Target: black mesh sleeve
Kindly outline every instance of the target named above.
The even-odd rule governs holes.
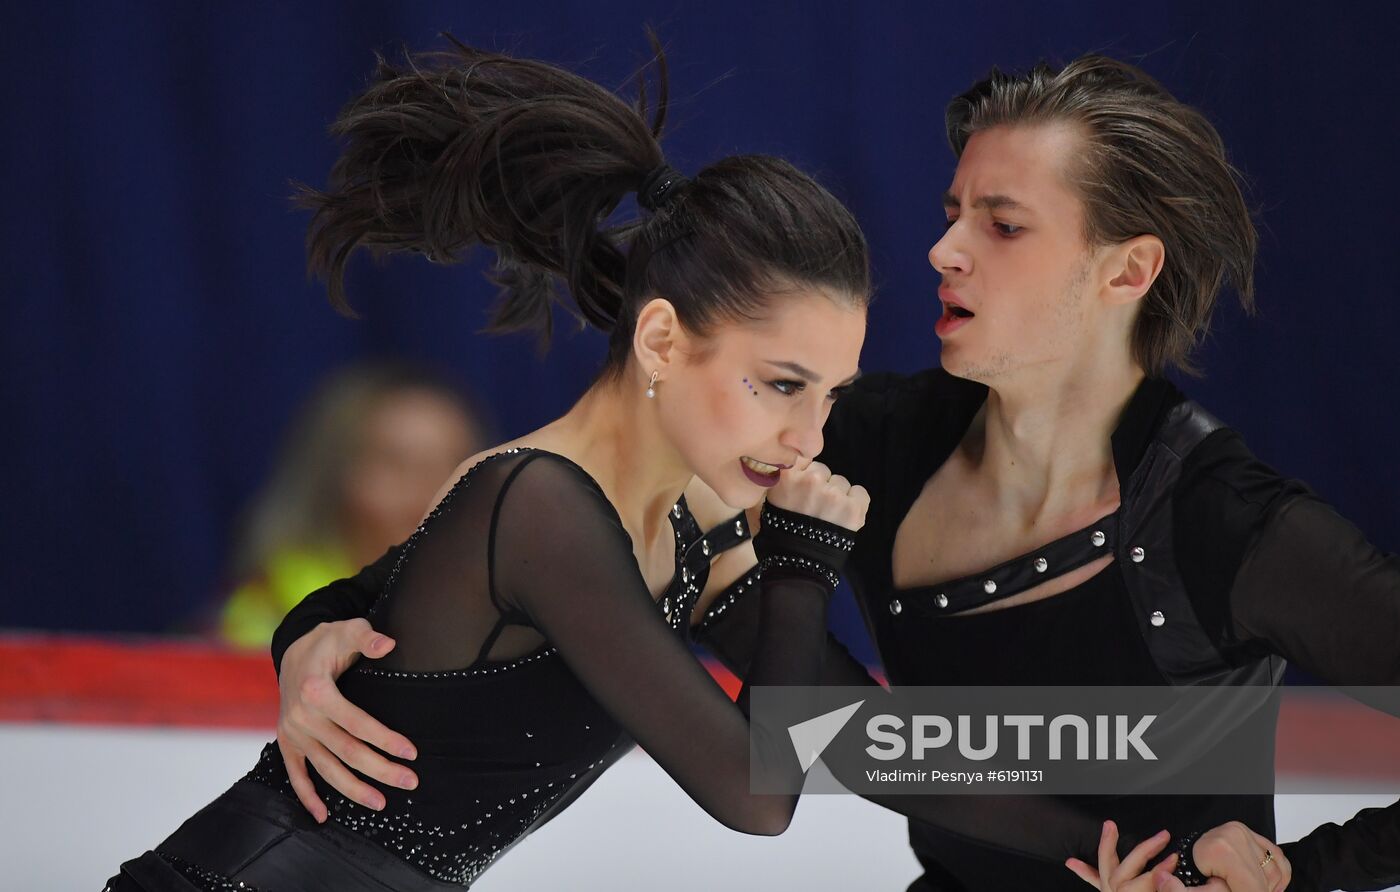
[[[1231,611],[1236,635],[1248,642],[1266,642],[1268,647],[1328,682],[1337,685],[1400,685],[1400,556],[1383,553],[1368,542],[1361,532],[1319,499],[1299,494],[1274,508],[1240,569],[1231,592]],[[1290,890],[1381,889],[1400,883],[1400,804],[1364,811],[1342,825],[1328,824],[1283,847],[1295,870]]]
[[[695,630],[694,639],[740,679],[749,678],[751,657],[757,652],[758,642],[760,600],[757,591],[762,576],[756,569],[741,577],[719,594]],[[833,636],[828,634],[822,661],[820,685],[854,686],[878,684],[865,667]]]
[[[502,492],[492,532],[492,583],[502,601],[519,610],[548,638],[584,685],[665,770],[706,812],[733,829],[760,834],[780,833],[790,821],[796,796],[750,794],[750,729],[745,713],[725,696],[679,638],[664,624],[639,572],[629,536],[603,494],[574,466],[544,452],[522,464]],[[762,584],[756,593],[758,629],[748,680],[753,684],[814,685],[819,678],[829,592],[804,577]],[[767,770],[801,771],[789,742],[775,737],[755,740],[755,750]]]
[[[394,546],[375,562],[363,568],[356,576],[335,581],[309,594],[285,616],[273,635],[271,652],[275,668],[279,675],[283,655],[291,644],[323,622],[330,622],[366,616],[390,576],[402,546]]]
[[[1374,547],[1360,531],[1298,481],[1285,478],[1253,456],[1236,432],[1226,429],[1210,435],[1187,458],[1176,500],[1177,563],[1202,624],[1224,653],[1248,659],[1266,653],[1278,654],[1328,683],[1339,686],[1398,685],[1400,675],[1400,558]],[[1295,871],[1289,890],[1378,889],[1400,882],[1400,805],[1366,810],[1341,825],[1328,824],[1283,847]]]
[[[1322,501],[1310,495],[1298,495],[1284,501],[1271,512],[1239,570],[1231,590],[1230,608],[1236,635],[1245,642],[1267,642],[1271,649],[1329,683],[1339,685],[1400,685],[1400,556],[1379,551],[1361,532]]]

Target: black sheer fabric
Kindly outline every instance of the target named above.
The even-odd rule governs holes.
[[[1177,536],[1190,560],[1177,559],[1192,590],[1193,603],[1205,622],[1213,618],[1221,649],[1245,655],[1262,651],[1280,654],[1319,679],[1338,686],[1400,685],[1400,556],[1376,549],[1357,528],[1297,481],[1283,479],[1252,456],[1234,431],[1220,431],[1201,446],[1178,498]],[[1290,890],[1379,889],[1400,884],[1400,802],[1389,807],[1367,809],[1341,825],[1326,823],[1298,841],[1282,845],[1295,870]]]
[[[677,541],[675,576],[656,598],[648,591],[621,520],[596,483],[576,464],[549,451],[513,450],[487,459],[465,474],[407,543],[352,579],[333,584],[293,612],[275,640],[279,659],[294,627],[306,630],[349,605],[398,641],[392,653],[380,661],[360,661],[340,679],[345,696],[416,742],[417,790],[386,789],[387,808],[376,813],[349,802],[314,777],[334,821],[411,863],[433,878],[467,884],[524,834],[557,812],[637,741],[700,806],[732,829],[759,834],[781,833],[791,818],[796,796],[750,794],[750,733],[746,716],[711,679],[686,646],[692,611],[706,578],[709,557],[687,563],[701,534],[681,501],[671,515]],[[808,575],[792,573],[755,585],[758,632],[748,680],[753,684],[816,685],[830,589]],[[278,749],[271,743],[248,779],[292,795]],[[787,740],[764,739],[755,747],[766,768],[801,774]]]
[[[1231,613],[1234,634],[1245,643],[1266,643],[1312,674],[1338,684],[1400,686],[1400,556],[1380,552],[1352,525],[1322,501],[1304,494],[1288,500],[1273,511],[1243,563],[1232,589]]]

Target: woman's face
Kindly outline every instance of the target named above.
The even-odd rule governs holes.
[[[822,429],[840,390],[856,378],[865,329],[865,308],[851,301],[837,301],[818,291],[799,290],[775,296],[764,318],[720,325],[704,340],[702,352],[673,364],[657,387],[657,409],[663,429],[693,472],[729,505],[737,509],[757,504],[786,468],[812,461],[823,449]]]
[[[1073,359],[1085,349],[1098,321],[1092,274],[1093,254],[1083,238],[1083,205],[1064,173],[1074,154],[1082,149],[1082,138],[1068,125],[1050,124],[995,127],[972,135],[966,146],[944,201],[948,230],[929,252],[929,261],[943,278],[938,294],[944,310],[935,328],[942,343],[942,366],[954,375],[991,384],[1004,383],[1010,376],[1034,374],[1037,367]]]

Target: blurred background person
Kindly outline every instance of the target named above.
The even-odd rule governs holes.
[[[250,502],[231,553],[229,576],[237,585],[219,610],[218,634],[226,643],[249,648],[265,648],[282,617],[309,592],[335,579],[350,575],[411,535],[442,482],[460,462],[485,446],[484,425],[465,397],[450,382],[423,369],[396,363],[354,365],[332,374],[313,392],[291,425],[271,475]]]

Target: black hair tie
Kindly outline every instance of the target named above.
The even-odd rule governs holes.
[[[664,163],[646,175],[637,190],[637,202],[643,208],[654,213],[674,198],[679,188],[690,182],[688,178],[670,166]]]

